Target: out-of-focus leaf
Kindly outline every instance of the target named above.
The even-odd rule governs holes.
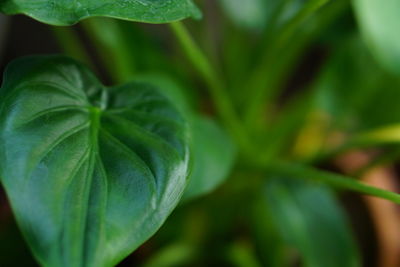
[[[0,175],[20,227],[37,260],[44,266],[113,266],[130,253],[155,233],[178,203],[186,185],[189,153],[188,152],[187,125],[184,119],[168,100],[153,87],[143,83],[136,82],[116,87],[106,88],[82,65],[71,59],[58,56],[40,56],[19,59],[10,64],[6,70],[0,96],[1,101],[0,124]]]
[[[182,242],[183,243],[177,243],[166,247],[161,249],[150,258],[148,262],[147,262],[141,267],[167,267],[182,266],[190,261],[196,253],[195,248],[190,244]]]
[[[400,1],[396,0],[387,0],[383,1],[371,0],[353,0],[353,4],[361,30],[371,50],[378,60],[389,70],[396,74],[400,74],[400,37],[399,33],[400,23]]]
[[[160,42],[148,31],[141,24],[132,24],[131,22],[109,18],[99,17],[83,20],[80,25],[82,25],[86,33],[90,38],[92,43],[104,65],[107,69],[113,81],[118,84],[132,80],[135,74],[151,72],[174,73],[178,72],[177,65],[171,64],[169,57],[163,50],[164,43]],[[109,65],[110,60],[114,63]]]
[[[303,7],[308,8],[316,2],[319,1],[291,0],[219,0],[222,8],[230,19],[239,27],[252,30],[263,30],[264,28],[273,29],[277,29],[296,16]]]
[[[189,199],[194,198],[202,195],[211,192],[224,182],[232,168],[236,154],[236,149],[232,141],[223,129],[213,120],[204,116],[198,115],[192,115],[190,122],[190,129],[192,134],[191,145],[192,156],[194,160],[191,171],[189,184],[184,194],[183,199]]]
[[[117,20],[109,18],[91,18],[80,23],[84,28],[86,32],[91,38],[99,56],[104,63],[104,66],[108,68],[110,74],[112,79],[117,82],[126,82],[133,79],[132,78],[135,68],[135,60],[132,54],[137,50],[136,43],[129,43]],[[109,64],[110,60],[114,64]]]
[[[319,153],[327,146],[331,146],[332,141],[328,140],[329,134],[335,131],[348,134],[356,133],[362,126],[364,122],[360,114],[361,110],[370,103],[373,95],[378,91],[380,86],[378,82],[380,81],[382,72],[376,66],[363,45],[359,38],[351,37],[351,38],[336,46],[334,50],[323,67],[311,88],[311,100],[310,107],[306,116],[306,122],[303,127],[293,148],[293,152],[297,157],[304,158],[313,157]],[[341,139],[336,142],[342,142]]]
[[[279,1],[275,0],[244,0],[219,0],[224,10],[231,20],[236,24],[241,27],[253,29],[262,28],[265,26],[267,19],[272,13],[274,9],[278,5]]]
[[[255,242],[255,247],[256,251],[259,256],[263,266],[274,267],[285,267],[289,265],[290,258],[288,254],[288,247],[285,243],[273,220],[274,215],[269,211],[265,201],[264,194],[255,200],[251,208],[251,232]]]
[[[314,107],[310,109],[309,122],[300,135],[295,149],[297,154],[302,151],[303,155],[307,154],[312,155],[321,150],[322,146],[331,146],[335,144],[342,143],[367,131],[373,131],[381,129],[391,129],[400,123],[400,107],[397,103],[400,98],[399,79],[389,74],[379,67],[370,55],[363,42],[358,38],[352,37],[336,50],[329,58],[314,86]],[[335,136],[328,136],[333,132],[345,133],[335,141]],[[380,144],[379,140],[368,139],[370,144]],[[366,140],[363,136],[363,140],[356,141],[361,145]],[[368,137],[378,136],[374,133]]]
[[[191,101],[189,101],[189,97],[186,91],[175,81],[169,77],[165,75],[157,73],[148,73],[144,74],[140,74],[136,79],[137,80],[152,84],[159,89],[162,94],[169,99],[180,112],[184,116],[185,116],[188,120],[193,112],[193,108],[191,105]]]
[[[382,73],[373,61],[358,38],[355,38],[348,41],[343,45],[334,51],[323,68],[319,77],[314,85],[315,95],[315,104],[317,111],[327,115],[331,118],[334,127],[344,127],[351,128],[358,127],[359,120],[358,114],[362,108],[370,102],[371,98],[380,86],[377,82],[382,78]]]
[[[228,135],[216,121],[195,111],[190,105],[187,94],[177,83],[165,76],[152,74],[142,75],[139,79],[155,85],[162,90],[161,92],[172,101],[180,112],[183,113],[189,123],[189,130],[191,134],[191,139],[190,143],[192,164],[189,183],[187,188],[182,199],[191,199],[202,195],[211,192],[224,182],[228,175],[233,165],[236,154],[236,147]]]
[[[70,25],[88,17],[99,16],[111,17],[120,19],[150,23],[165,23],[183,19],[189,17],[200,17],[200,12],[191,0],[164,0],[160,1],[148,0],[116,0],[112,1],[104,0],[82,0],[78,1],[62,0],[38,0],[34,1],[18,0],[2,0],[0,3],[0,11],[6,14],[24,14],[44,23],[56,25]]]
[[[360,262],[359,255],[348,224],[341,209],[330,190],[322,186],[298,180],[281,178],[270,178],[267,182],[264,193],[265,198],[266,212],[270,211],[273,216],[269,216],[287,244],[288,245],[297,249],[305,266],[310,267],[317,267],[321,266],[332,267],[342,266],[351,267],[360,266]]]
[[[227,257],[231,262],[232,266],[237,267],[261,267],[261,265],[258,260],[255,254],[251,245],[246,242],[242,241],[237,241],[239,242],[234,242],[230,248],[229,249]]]
[[[375,129],[394,125],[398,125],[400,122],[400,105],[398,105],[398,101],[400,98],[400,80],[394,78],[389,76],[383,76],[379,81],[376,89],[371,96],[370,101],[359,110],[360,117],[359,130],[362,131],[371,130]]]

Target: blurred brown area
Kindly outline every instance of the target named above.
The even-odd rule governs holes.
[[[389,201],[369,196],[362,196],[365,203],[372,221],[377,241],[377,259],[376,266],[389,267],[396,267],[400,266],[400,210],[398,205]],[[369,169],[363,173],[360,178],[364,183],[383,189],[399,193],[398,175],[393,166],[377,166]],[[343,171],[348,174],[352,174],[367,165],[372,161],[373,157],[370,153],[359,151],[352,151],[339,157],[336,161],[337,166]]]

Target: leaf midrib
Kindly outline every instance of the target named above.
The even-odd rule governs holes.
[[[81,244],[85,249],[81,249],[82,255],[81,254],[82,260],[82,266],[85,266],[86,258],[86,249],[89,238],[86,237],[90,231],[86,230],[88,226],[89,220],[88,216],[89,214],[88,209],[89,209],[91,189],[92,187],[94,173],[94,169],[96,164],[96,159],[99,154],[99,144],[98,139],[100,127],[100,123],[102,111],[100,108],[94,107],[89,108],[91,122],[90,127],[90,142],[91,140],[90,149],[90,153],[87,180],[85,183],[84,193],[83,196],[85,197],[84,202],[88,205],[83,205],[82,214],[83,214],[82,219],[84,224],[83,229],[83,233],[82,237],[83,241]],[[105,179],[106,184],[108,179]]]
[[[86,178],[84,182],[84,187],[82,197],[82,203],[86,203],[86,205],[82,205],[82,209],[79,212],[80,215],[78,219],[79,220],[80,230],[82,234],[81,242],[75,245],[82,248],[78,250],[81,252],[80,258],[80,262],[79,266],[86,266],[86,251],[87,246],[89,240],[88,235],[91,231],[87,231],[89,224],[89,211],[88,213],[89,207],[90,197],[93,180],[95,166],[96,164],[96,159],[99,154],[99,149],[98,138],[100,127],[100,120],[102,112],[99,108],[91,106],[88,109],[90,115],[89,120],[90,127],[89,128],[89,138],[88,155],[87,159],[88,163],[86,174]],[[107,179],[104,180],[107,182]]]

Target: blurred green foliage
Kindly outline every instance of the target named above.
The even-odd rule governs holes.
[[[367,186],[354,179],[316,170],[322,166],[332,169],[335,158],[353,149],[379,151],[373,159],[356,174],[364,172],[373,166],[396,162],[400,155],[400,104],[400,76],[399,1],[347,0],[241,0],[197,1],[205,17],[199,21],[174,22],[168,26],[150,26],[107,18],[90,18],[71,28],[51,27],[65,54],[89,64],[97,71],[101,69],[93,62],[99,62],[106,71],[105,79],[118,85],[134,79],[156,86],[186,118],[190,133],[191,171],[187,188],[179,205],[157,234],[123,262],[120,266],[236,266],[240,267],[267,266],[277,267],[294,266],[367,266],[353,229],[364,221],[350,221],[343,204],[337,200],[341,196],[326,185],[373,195],[400,203],[399,195]],[[18,265],[25,264],[15,256],[11,261],[6,251],[0,251],[0,264],[14,261]],[[81,38],[83,33],[94,49],[88,51]],[[0,243],[6,243],[9,238],[0,227]]]

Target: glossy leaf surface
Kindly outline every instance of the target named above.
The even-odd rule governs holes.
[[[396,0],[387,0],[383,1],[371,0],[354,0],[353,3],[361,30],[373,53],[380,62],[389,70],[396,74],[400,74],[400,37],[399,33],[400,23],[400,19],[399,15],[400,9],[400,1]]]
[[[265,211],[271,213],[272,222],[280,233],[285,243],[289,246],[298,250],[304,264],[303,266],[312,267],[325,266],[329,267],[344,266],[351,267],[360,266],[360,260],[358,256],[358,252],[343,213],[333,195],[327,188],[314,184],[298,180],[289,180],[282,178],[273,178],[267,182],[265,189]]]
[[[0,175],[20,227],[34,254],[41,264],[47,266],[113,266],[144,242],[158,229],[178,202],[186,185],[188,161],[186,123],[179,113],[164,96],[151,86],[136,82],[116,87],[106,88],[83,66],[71,59],[56,56],[22,58],[11,63],[7,68],[1,90],[0,137]]]
[[[190,199],[204,195],[213,191],[227,179],[233,166],[236,155],[236,148],[230,137],[216,121],[195,111],[191,106],[187,92],[175,81],[165,76],[157,74],[147,74],[139,78],[148,83],[153,84],[168,98],[185,117],[188,121],[190,136],[191,164],[191,168],[188,186],[184,192],[183,200]]]
[[[191,0],[102,0],[82,0],[78,1],[62,0],[37,0],[33,1],[19,0],[4,0],[0,2],[0,11],[6,14],[24,14],[44,23],[56,25],[71,25],[85,18],[96,16],[114,17],[120,19],[151,23],[165,23],[183,19],[189,17],[200,17],[200,12]]]

